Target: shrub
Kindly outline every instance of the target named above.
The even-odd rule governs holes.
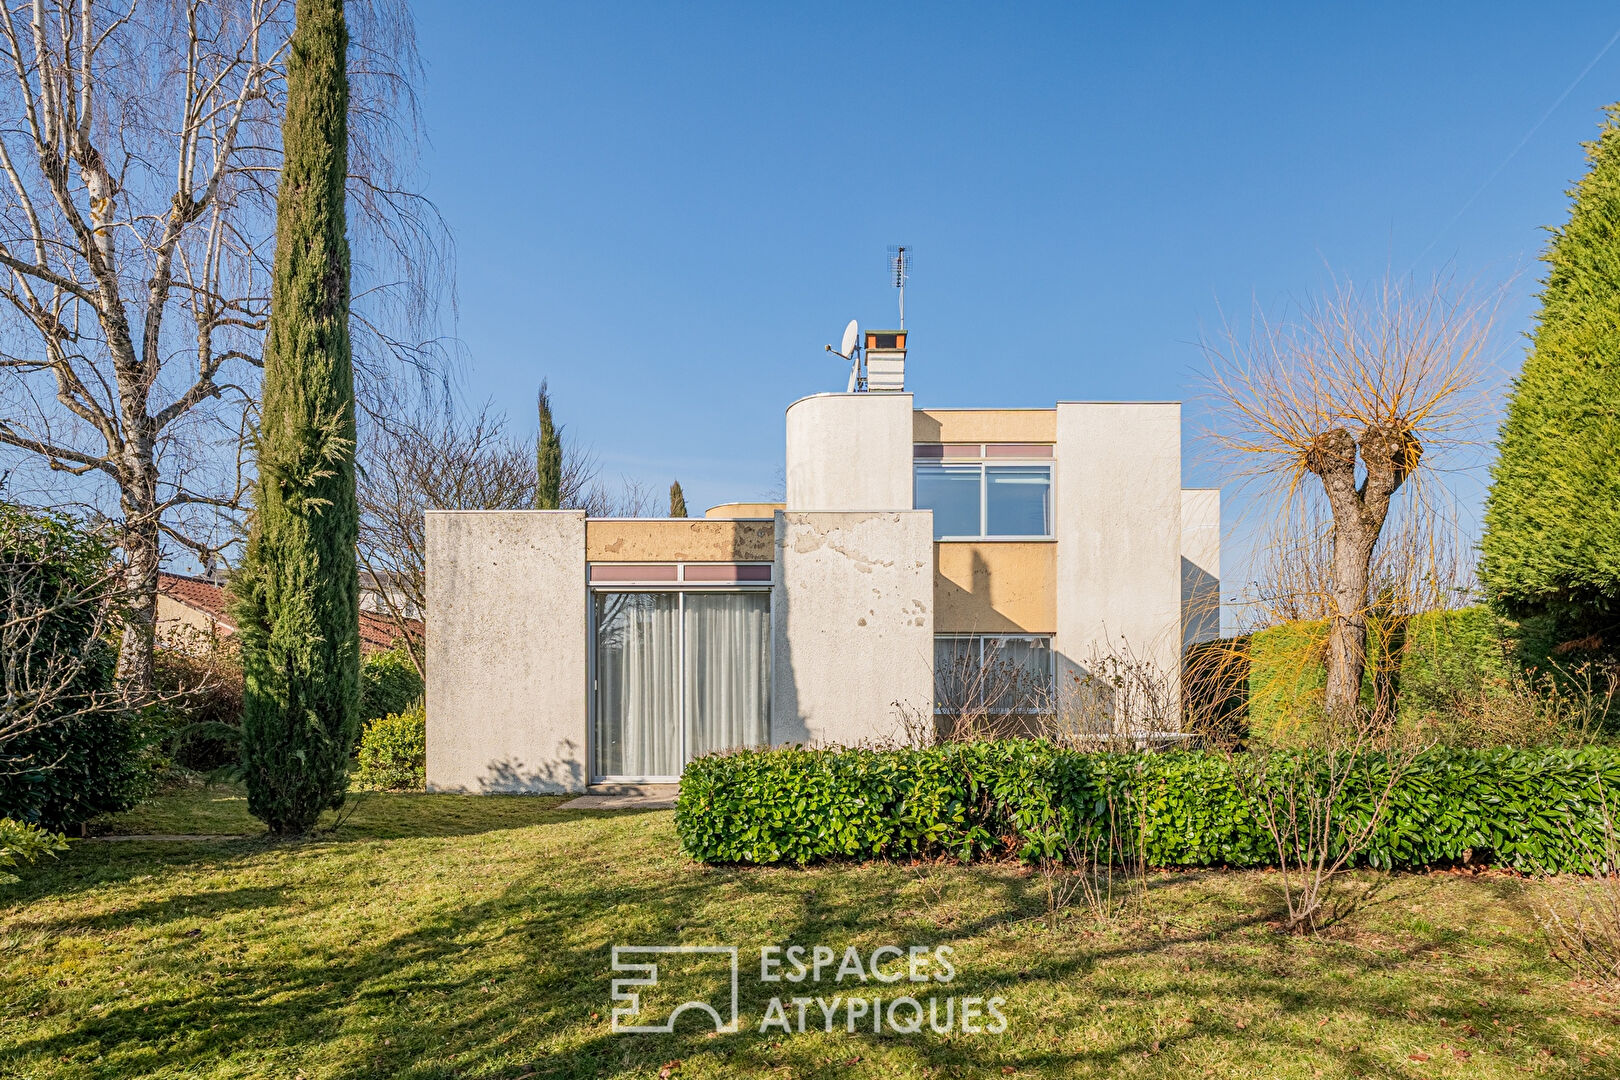
[[[355,783],[361,787],[385,790],[422,790],[425,782],[426,743],[425,734],[425,710],[420,701],[404,711],[368,720],[364,726],[359,753],[359,768],[355,776]]]
[[[161,702],[156,717],[163,752],[174,762],[189,769],[207,771],[237,764],[244,685],[239,652],[233,639],[176,631],[165,636],[154,655],[154,688]]]
[[[1030,862],[1059,855],[1102,827],[1110,807],[1133,806],[1149,866],[1273,866],[1277,851],[1256,806],[1233,780],[1230,758],[1218,753],[1183,751],[1158,754],[1087,754],[1040,741],[1008,740],[895,750],[788,748],[703,757],[686,766],[677,803],[676,828],[685,851],[704,862],[805,864],[830,859],[948,854],[962,860],[1011,855]],[[1481,859],[1520,869],[1585,869],[1600,836],[1599,784],[1613,791],[1620,782],[1620,750],[1589,748],[1582,750],[1432,750],[1419,756],[1393,792],[1388,813],[1358,862],[1386,869],[1446,866]],[[1371,811],[1364,797],[1389,767],[1381,754],[1362,755],[1369,783],[1348,785],[1339,813],[1351,824]],[[1269,755],[1277,768],[1288,768],[1288,753]]]
[[[6,818],[0,818],[0,884],[11,884],[19,880],[16,875],[9,873],[8,869],[21,863],[31,863],[37,860],[40,856],[66,850],[67,845],[64,837],[25,823]]]
[[[424,694],[424,683],[405,648],[401,646],[394,649],[370,654],[363,658],[361,672],[361,720],[366,721],[407,711]]]
[[[0,503],[0,586],[7,615],[0,666],[6,692],[0,716],[0,816],[56,830],[132,806],[150,787],[148,724],[119,698],[114,681],[116,650],[105,631],[118,597],[112,550],[104,536],[84,529],[66,515]]]

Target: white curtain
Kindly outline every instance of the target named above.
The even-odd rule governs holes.
[[[673,593],[602,593],[596,593],[597,617],[595,768],[597,776],[662,777],[678,775],[681,766],[679,748],[679,598]]]
[[[770,679],[770,635],[769,596],[763,593],[688,593],[685,602],[685,695],[688,759],[712,751],[764,744],[768,739]]]

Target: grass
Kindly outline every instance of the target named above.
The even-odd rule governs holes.
[[[838,1076],[1429,1077],[1620,1076],[1620,1006],[1549,963],[1516,881],[1499,875],[1362,876],[1374,894],[1356,916],[1316,940],[1287,939],[1266,926],[1277,910],[1268,874],[1155,874],[1141,916],[1107,928],[1072,910],[1053,930],[1044,925],[1041,879],[1013,866],[842,865],[802,870],[700,867],[678,854],[670,814],[559,811],[556,799],[374,795],[327,835],[286,845],[262,838],[233,788],[180,792],[105,825],[113,833],[237,833],[223,840],[87,840],[0,894],[0,1077],[577,1077]],[[947,993],[1003,997],[1008,1029],[1001,1035],[872,1035],[813,1029],[805,1034],[757,1031],[769,996],[793,992],[757,981],[758,947],[782,944],[953,946],[957,974]],[[610,1032],[613,944],[733,944],[742,948],[742,1033],[713,1036],[688,1012],[675,1034],[627,1035]],[[665,967],[679,989],[702,975]],[[862,991],[894,998],[906,989],[868,984]]]

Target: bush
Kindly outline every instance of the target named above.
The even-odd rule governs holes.
[[[21,725],[23,733],[0,744],[0,816],[56,830],[132,806],[151,786],[148,727],[142,716],[122,705],[114,688],[115,647],[104,631],[115,604],[117,584],[111,547],[102,535],[84,530],[66,515],[0,503],[0,576],[11,628],[23,627],[0,651],[0,673],[24,693],[6,703],[7,721]]]
[[[1027,861],[1053,857],[1107,826],[1108,805],[1131,808],[1130,829],[1140,828],[1149,866],[1273,866],[1277,851],[1253,804],[1233,781],[1230,758],[1209,751],[1092,755],[1040,741],[1008,740],[895,750],[788,748],[703,757],[686,766],[677,803],[676,828],[685,852],[707,863],[805,864],[830,859],[950,854],[961,860],[1011,855]],[[1599,786],[1620,791],[1620,750],[1590,748],[1583,750],[1432,750],[1419,757],[1394,793],[1386,818],[1361,860],[1373,867],[1415,869],[1486,860],[1519,869],[1585,870],[1601,838]],[[1387,764],[1380,754],[1363,757],[1372,784],[1349,784],[1340,813],[1349,824],[1370,812],[1365,795]],[[1290,754],[1271,755],[1278,768],[1287,767]]]
[[[231,637],[215,638],[198,633],[175,631],[162,640],[154,656],[154,688],[162,703],[155,712],[162,752],[174,762],[186,768],[205,772],[237,764],[244,685],[239,652]]]
[[[420,701],[404,711],[368,720],[364,726],[359,752],[359,768],[355,776],[356,786],[385,790],[422,790],[425,784],[426,741],[425,736],[425,711]]]
[[[7,818],[0,818],[0,884],[10,884],[19,881],[17,876],[6,871],[20,863],[32,863],[45,854],[52,855],[67,848],[66,839],[59,834],[52,833],[34,826]]]
[[[405,648],[401,646],[394,649],[370,654],[363,658],[361,672],[361,721],[366,721],[407,711],[424,694],[424,683]]]

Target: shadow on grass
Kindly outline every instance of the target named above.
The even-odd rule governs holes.
[[[57,929],[96,932],[149,922],[160,930],[142,948],[143,996],[86,1013],[70,1032],[19,1032],[0,1044],[0,1072],[44,1073],[41,1063],[71,1059],[62,1075],[115,1076],[269,1073],[410,1078],[650,1076],[677,1058],[691,1071],[754,1075],[787,1066],[793,1076],[887,1074],[899,1063],[951,1073],[1016,1067],[1057,1074],[1138,1066],[1210,1039],[1237,1046],[1228,1064],[1290,1061],[1327,1053],[1352,1071],[1385,1075],[1389,1055],[1319,1040],[1311,1031],[1264,1024],[1264,1018],[1309,1015],[1371,1025],[1412,1011],[1411,986],[1381,976],[1416,969],[1443,1003],[1424,1007],[1415,1023],[1448,1025],[1453,1042],[1464,1025],[1510,1027],[1524,1055],[1568,1046],[1561,1019],[1535,999],[1496,995],[1486,1011],[1465,979],[1395,949],[1374,952],[1329,940],[1302,944],[1277,935],[1244,936],[1266,917],[1249,911],[1176,933],[1131,932],[1123,941],[1095,944],[1069,931],[1030,932],[1006,949],[1005,937],[1040,907],[1036,882],[1000,866],[940,873],[938,901],[958,914],[939,924],[917,879],[894,865],[838,866],[793,870],[706,867],[646,853],[648,815],[606,811],[547,811],[531,822],[583,825],[561,849],[535,850],[491,896],[452,880],[442,901],[381,935],[250,947],[204,928],[195,938],[163,925],[263,908],[271,919],[292,918],[286,890],[306,873],[334,878],[327,901],[296,904],[301,936],[342,920],[362,881],[343,882],[313,859],[350,841],[345,835],[296,846],[246,841],[201,855],[168,847],[141,855],[143,873],[290,849],[301,857],[267,869],[283,878],[266,886],[192,891],[107,914],[62,920]],[[761,944],[954,945],[961,973],[951,993],[1006,997],[1011,1028],[1005,1037],[758,1032],[770,990],[743,968],[743,1032],[719,1037],[686,1027],[667,1035],[611,1035],[611,947],[615,944],[736,944],[747,954]],[[1110,1000],[1133,1018],[1090,1042],[1067,1033]],[[1154,1001],[1213,1001],[1186,1018],[1153,1014]],[[1156,879],[1157,888],[1209,884],[1217,872]],[[1150,990],[1134,983],[1140,963],[1152,965]],[[35,998],[30,1008],[62,1010],[65,1003]],[[1055,1022],[1045,1012],[1055,1001],[1069,1014]]]

